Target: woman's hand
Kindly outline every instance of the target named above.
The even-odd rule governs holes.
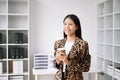
[[[63,51],[59,50],[61,51],[56,51],[56,61],[58,65],[62,60],[65,64],[66,64],[70,63],[69,62],[67,58],[67,54],[66,56],[65,51]]]

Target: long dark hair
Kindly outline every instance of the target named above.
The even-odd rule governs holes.
[[[74,14],[70,14],[68,15],[64,18],[63,22],[63,24],[66,19],[67,18],[68,18],[72,19],[75,24],[78,28],[75,33],[75,36],[79,37],[81,40],[82,38],[81,26],[79,18],[75,15]],[[63,30],[63,34],[64,38],[67,37],[67,36]]]

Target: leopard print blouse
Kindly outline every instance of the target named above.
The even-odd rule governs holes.
[[[65,75],[64,73],[65,80],[83,80],[82,72],[86,72],[89,71],[91,61],[91,57],[89,53],[89,49],[87,41],[82,40],[77,37],[76,37],[75,41],[68,55],[69,64],[67,65],[66,66]],[[62,62],[59,64],[58,65],[54,59],[54,65],[58,70],[58,71],[55,75],[55,79],[53,80],[63,80],[61,79],[62,77],[62,72],[63,64]],[[54,55],[56,55],[56,52],[57,48],[61,48],[64,47],[66,40],[66,38],[59,40],[54,43],[54,48],[55,52]]]

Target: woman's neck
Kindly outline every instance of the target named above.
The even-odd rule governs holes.
[[[67,36],[67,41],[70,42],[74,42],[75,40],[75,36],[74,35],[72,36]]]

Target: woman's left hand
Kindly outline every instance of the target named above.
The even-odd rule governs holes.
[[[63,55],[63,60],[62,61],[66,64],[70,63],[69,62],[66,54]]]

